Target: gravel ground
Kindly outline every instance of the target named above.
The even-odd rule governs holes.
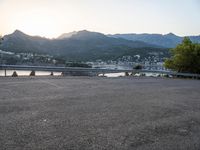
[[[108,78],[92,77],[38,77],[30,78],[26,77],[14,78],[8,78],[0,77],[0,150],[7,150],[80,150],[130,150],[134,149],[143,150],[161,150],[200,150],[200,80],[195,80],[170,79],[139,77]]]

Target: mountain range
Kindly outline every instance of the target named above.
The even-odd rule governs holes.
[[[20,53],[22,52],[27,53],[34,53],[47,54],[52,55],[56,57],[60,57],[64,58],[68,60],[72,60],[91,61],[99,59],[106,60],[112,60],[117,59],[124,56],[130,56],[141,55],[141,57],[148,57],[148,54],[153,53],[157,53],[163,55],[162,57],[168,56],[168,48],[174,47],[181,42],[183,38],[175,35],[171,33],[166,35],[156,34],[123,34],[107,35],[100,33],[96,32],[92,32],[85,30],[76,32],[66,33],[54,39],[50,39],[38,36],[31,36],[24,33],[18,30],[17,30],[10,34],[4,36],[4,40],[0,46],[0,49],[11,52]],[[200,42],[200,36],[191,36],[190,38],[195,42]]]
[[[176,35],[172,33],[168,33],[170,34],[161,35],[163,34],[120,34],[108,35],[109,37],[120,38],[121,38],[134,41],[141,41],[149,44],[161,46],[161,47],[172,48],[176,47],[177,45],[181,43],[184,37],[181,37]],[[198,36],[188,36],[192,41],[196,43],[200,43],[200,35]]]

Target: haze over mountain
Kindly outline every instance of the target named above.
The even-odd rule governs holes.
[[[72,31],[74,32],[64,33],[57,38],[59,39],[68,38],[75,34],[77,34],[77,31]]]
[[[168,33],[170,34],[161,35],[163,34],[120,34],[108,35],[109,37],[120,38],[121,38],[134,41],[140,41],[148,43],[154,45],[156,45],[168,48],[172,48],[176,46],[181,43],[184,37],[181,37],[176,35],[172,33]],[[200,36],[188,36],[193,42],[200,43]]]
[[[4,36],[4,40],[0,48],[5,51],[8,51],[17,53],[24,52],[48,54],[58,57],[62,57],[68,60],[87,60],[106,59],[104,60],[116,59],[125,55],[133,56],[138,54],[142,55],[146,55],[148,52],[163,51],[167,52],[167,50],[162,47],[155,45],[149,44],[142,41],[133,41],[121,38],[113,38],[97,32],[90,32],[86,30],[76,32],[72,32],[68,34],[64,34],[56,39],[49,39],[37,36],[30,36],[18,30],[17,29],[14,33]]]
[[[164,34],[146,34],[148,33],[138,34],[131,33],[129,34],[115,34],[113,35],[109,34],[107,35],[108,37],[119,38],[134,41],[139,41],[147,43],[155,46],[156,45],[160,47],[170,48],[174,48],[176,46],[181,43],[184,37],[179,36],[172,33]],[[72,31],[74,32],[66,33],[65,33],[58,37],[58,39],[70,38],[78,36],[80,36],[79,33],[81,32]],[[200,43],[200,35],[198,36],[188,36],[192,41],[196,43]],[[94,33],[96,33],[96,35],[97,37],[99,33],[94,32],[93,33],[94,37],[95,35]]]

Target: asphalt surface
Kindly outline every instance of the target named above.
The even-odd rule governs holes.
[[[96,150],[152,150],[160,149],[167,150],[200,150],[200,80],[164,79],[160,78],[134,77],[113,78],[87,77],[62,77],[6,78],[2,77],[0,80],[0,149],[3,150]]]

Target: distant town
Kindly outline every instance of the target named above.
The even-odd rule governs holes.
[[[8,52],[0,50],[0,64],[19,65],[25,65],[44,66],[69,66],[70,68],[70,64],[75,64],[74,68],[75,67],[82,67],[80,66],[76,66],[76,64],[86,64],[89,66],[82,66],[85,67],[101,68],[120,69],[128,69],[133,68],[134,65],[139,64],[146,66],[155,65],[160,66],[160,69],[163,69],[163,64],[164,58],[160,58],[158,53],[152,53],[149,57],[141,59],[140,55],[135,55],[134,57],[130,56],[124,56],[115,60],[110,60],[104,61],[100,59],[96,60],[96,61],[76,62],[68,61],[61,58],[57,58],[53,56],[49,55],[42,54],[28,53],[18,53]]]

